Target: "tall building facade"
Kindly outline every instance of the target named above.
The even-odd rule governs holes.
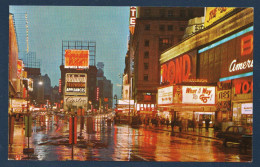
[[[199,17],[204,15],[204,8],[174,7],[136,7],[136,16],[134,32],[131,33],[129,47],[129,64],[131,68],[132,62],[131,58],[134,60],[134,64],[133,73],[128,77],[133,78],[132,88],[133,87],[132,97],[135,101],[137,111],[155,111],[156,102],[157,88],[160,84],[160,66],[159,59],[162,52],[182,41],[185,30],[188,24],[188,20],[192,18]]]
[[[240,8],[210,7],[206,9],[204,29],[197,32],[165,52],[161,54],[160,62],[161,66],[161,87],[158,88],[158,105],[160,110],[179,118],[194,120],[198,122],[210,118],[212,126],[220,127],[224,130],[226,126],[232,124],[252,126],[253,120],[253,53],[254,13],[253,8]],[[212,18],[210,14],[215,12],[216,16]]]
[[[99,102],[99,109],[104,110],[102,111],[107,111],[107,110],[112,108],[113,106],[113,85],[110,79],[109,81],[104,75],[104,63],[102,62],[98,62],[97,65],[98,70],[97,73],[97,89],[99,89],[95,92],[97,92],[97,99]]]

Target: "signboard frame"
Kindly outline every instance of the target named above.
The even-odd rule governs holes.
[[[87,95],[87,74],[83,73],[66,73],[65,76],[65,95]],[[68,75],[74,75],[74,77],[77,75],[83,77],[84,74],[84,78],[82,79],[78,79],[81,80],[85,80],[84,85],[85,83],[85,88],[84,86],[85,91],[83,92],[69,92],[67,91],[68,85]],[[72,84],[75,83],[84,83],[82,82],[71,82]]]

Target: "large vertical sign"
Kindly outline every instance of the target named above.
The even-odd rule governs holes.
[[[132,35],[134,32],[134,30],[136,22],[136,18],[137,12],[136,7],[132,6],[130,8],[130,13],[129,24],[129,28]]]
[[[100,100],[99,99],[99,87],[97,87],[96,90],[96,101]]]
[[[18,60],[17,63],[17,77],[20,78],[21,78],[22,71],[23,67],[23,61],[22,60]]]
[[[59,93],[61,93],[61,79],[59,79]]]
[[[89,68],[89,50],[74,50],[66,49],[65,52],[65,68],[72,68],[81,69],[85,69]]]
[[[65,84],[65,95],[86,95],[87,93],[87,74],[81,73],[66,73]]]

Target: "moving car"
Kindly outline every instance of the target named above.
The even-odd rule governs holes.
[[[227,144],[227,142],[232,142],[239,143],[240,145],[240,147],[244,147],[246,148],[252,146],[252,128],[247,127],[243,126],[230,126],[226,128],[225,132],[218,132],[216,135],[216,137],[223,140],[223,144],[226,148]]]

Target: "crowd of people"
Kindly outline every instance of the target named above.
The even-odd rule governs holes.
[[[174,127],[178,127],[180,132],[185,131],[191,131],[189,130],[195,131],[195,128],[199,128],[200,132],[204,126],[206,130],[207,131],[208,131],[210,126],[210,121],[212,121],[208,118],[204,119],[205,120],[196,121],[195,119],[191,120],[191,119],[178,118],[174,119],[174,118],[169,119],[169,117],[165,118],[157,116],[153,117],[140,117],[140,124],[142,124],[145,126],[160,127],[164,126],[168,128],[172,127],[171,128],[173,132],[174,128]],[[204,125],[203,124],[204,121]]]

